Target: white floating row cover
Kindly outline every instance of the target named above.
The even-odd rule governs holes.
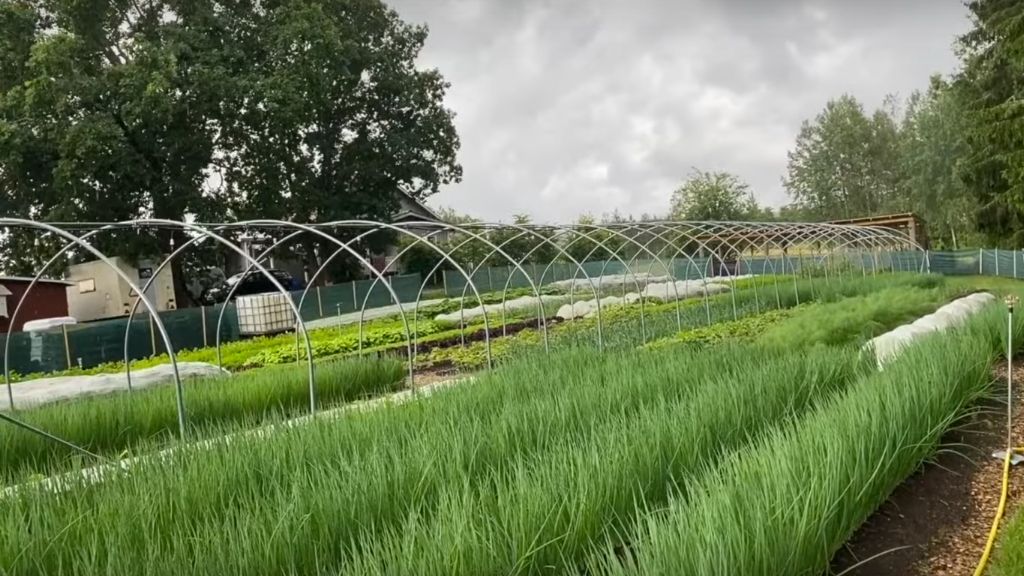
[[[637,281],[642,284],[648,282],[641,293],[631,292],[622,297],[610,296],[601,299],[601,307],[636,303],[641,297],[665,302],[698,296],[718,294],[729,291],[728,282],[754,277],[750,275],[717,277],[695,280],[678,280],[674,284],[665,277],[655,277],[644,273],[636,274]],[[456,324],[462,321],[468,322],[484,315],[485,310],[489,318],[501,316],[503,308],[506,314],[512,311],[534,308],[538,306],[538,298],[534,296],[524,296],[505,302],[504,307],[499,303],[476,307],[435,316],[435,321]],[[624,278],[627,282],[633,282],[633,275],[614,275],[601,277],[590,280],[571,280],[552,283],[564,289],[576,283],[575,289],[584,291],[590,288],[592,281],[594,287],[622,286]],[[562,305],[555,316],[564,320],[574,317],[586,317],[596,315],[597,305],[596,300],[592,299]],[[545,305],[564,302],[565,296],[542,295],[541,300]],[[472,297],[467,296],[466,301],[472,301]]]
[[[63,376],[30,380],[13,386],[12,391],[15,406],[22,409],[79,397],[125,391],[128,387],[125,371],[116,373],[88,375]],[[169,363],[156,366],[132,371],[132,383],[135,389],[146,388],[173,381],[173,369]],[[204,377],[212,377],[228,374],[228,372],[208,363],[196,362],[178,362],[177,367],[181,378]],[[10,405],[6,394],[0,396],[0,410],[10,409]]]
[[[23,326],[23,331],[28,332],[37,332],[51,330],[66,325],[72,325],[77,324],[77,319],[68,316],[32,320],[25,322]]]
[[[550,284],[553,288],[567,292],[571,290],[577,291],[595,288],[600,288],[620,286],[624,284],[634,288],[638,283],[641,287],[650,283],[666,282],[671,279],[667,276],[655,276],[648,273],[641,272],[634,274],[620,274],[606,275],[594,278],[579,278],[557,281]]]
[[[600,305],[602,310],[608,307],[623,304],[632,304],[638,301],[641,297],[666,302],[702,296],[706,293],[712,295],[729,291],[729,286],[720,283],[723,279],[719,277],[714,279],[702,280],[681,280],[674,283],[670,282],[656,283],[647,285],[641,293],[631,292],[622,297],[612,296],[601,298]],[[572,318],[589,317],[596,315],[598,301],[594,299],[576,302],[571,306],[567,304],[561,307],[555,315],[559,318],[565,320]]]
[[[668,276],[654,276],[648,273],[641,272],[634,274],[619,274],[602,276],[589,279],[585,278],[578,278],[553,282],[549,285],[556,289],[568,292],[571,288],[573,291],[590,290],[594,288],[605,288],[625,285],[629,288],[634,288],[660,284],[669,285],[672,279]],[[750,278],[755,275],[746,274],[742,275],[709,277],[690,281],[704,283],[723,283]]]
[[[534,296],[524,296],[504,302],[504,306],[500,303],[485,305],[444,314],[440,314],[435,317],[435,321],[446,323],[458,324],[462,321],[469,322],[486,314],[489,320],[500,318],[504,310],[505,314],[515,311],[534,308],[538,307],[538,298]],[[541,295],[541,301],[546,305],[564,301],[564,297],[548,295]],[[467,296],[465,301],[472,301],[474,296]]]
[[[873,349],[879,368],[896,357],[910,343],[929,333],[946,330],[964,324],[969,318],[997,299],[991,293],[976,293],[958,299],[941,307],[933,313],[923,316],[912,323],[904,325],[870,340],[865,346]]]

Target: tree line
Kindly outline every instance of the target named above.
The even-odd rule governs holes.
[[[890,96],[878,110],[870,111],[852,95],[842,95],[828,102],[817,116],[804,122],[790,153],[783,184],[792,202],[775,212],[757,205],[748,186],[731,173],[695,171],[673,195],[671,217],[684,219],[829,220],[913,211],[926,220],[933,245],[944,249],[980,245],[1024,248],[1024,81],[1024,4],[1016,0],[974,0],[967,4],[974,27],[955,43],[961,69],[947,77],[933,76],[926,90],[913,92],[904,102]]]

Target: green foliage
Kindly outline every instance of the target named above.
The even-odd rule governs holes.
[[[441,391],[419,401],[297,426],[265,438],[213,444],[201,452],[183,451],[140,464],[129,474],[113,476],[103,483],[68,491],[58,499],[33,490],[7,502],[0,516],[0,568],[23,575],[50,573],[59,565],[66,574],[103,573],[116,564],[121,573],[170,573],[188,559],[195,574],[257,573],[442,574],[532,573],[551,563],[568,573],[608,528],[623,526],[636,515],[636,502],[665,503],[677,478],[696,473],[723,452],[741,446],[749,436],[805,409],[854,380],[853,355],[755,354],[750,348],[719,351],[646,355],[573,351],[553,356],[523,358],[468,385]],[[73,544],[87,540],[111,554],[80,555]],[[159,548],[162,561],[155,569],[144,561]],[[460,550],[458,562],[445,561],[447,552]],[[686,450],[679,450],[680,437],[688,439]],[[223,542],[232,542],[230,554],[224,554]],[[403,540],[418,552],[402,551]]]
[[[398,207],[398,191],[421,199],[462,178],[456,155],[459,145],[450,111],[442,104],[448,85],[437,70],[416,68],[428,29],[406,23],[380,0],[298,1],[265,5],[251,2],[99,2],[14,0],[0,6],[0,207],[5,214],[59,221],[116,221],[144,215],[182,221],[258,217],[306,222],[351,219],[388,219]],[[131,257],[168,251],[185,240],[183,233],[128,233],[102,234],[95,239],[106,253]],[[5,269],[26,271],[41,261],[49,248],[23,233],[0,238]],[[321,239],[310,237],[287,249],[309,261]],[[189,251],[185,256],[214,263],[220,250]],[[183,289],[182,265],[176,261],[175,278]],[[384,241],[387,234],[375,234],[371,240]]]
[[[958,41],[959,70],[947,79],[933,77],[927,92],[911,94],[901,119],[893,99],[870,116],[852,96],[844,95],[829,102],[815,120],[804,123],[790,157],[785,185],[794,203],[781,216],[785,220],[830,219],[873,215],[882,212],[913,211],[924,217],[936,247],[998,246],[1016,249],[1024,245],[1024,118],[1024,86],[1017,80],[1024,71],[1024,6],[1014,0],[973,0],[967,4],[975,26]]]
[[[174,386],[163,385],[127,393],[123,392],[46,405],[17,412],[20,419],[99,454],[115,456],[125,451],[146,451],[176,441],[178,426]],[[309,411],[308,377],[303,365],[263,369],[223,378],[189,379],[184,384],[189,433],[193,438],[222,434],[230,428],[248,428],[302,414]],[[315,379],[319,407],[324,408],[364,397],[401,389],[406,372],[401,363],[393,360],[352,360],[316,364]],[[2,426],[0,430],[0,478],[10,481],[35,473],[45,474],[96,462],[83,462],[80,455],[54,442],[12,426]]]
[[[613,254],[618,253],[624,260],[632,251],[625,248],[626,240],[606,230],[597,228],[592,222],[582,218],[576,229],[564,236],[563,249],[570,255],[572,259],[580,263],[605,261],[613,258]]]
[[[816,344],[840,345],[864,341],[933,311],[950,299],[952,295],[940,288],[929,289],[907,286],[888,288],[861,296],[856,296],[829,303],[815,303],[802,307],[790,317],[769,328],[758,338],[766,346],[782,348],[804,347]]]
[[[673,193],[671,203],[671,218],[675,220],[712,220],[731,221],[757,219],[764,214],[757,205],[749,186],[735,175],[725,172],[706,172],[695,169],[683,185]]]
[[[417,359],[417,365],[423,367],[435,367],[448,365],[461,370],[475,370],[487,367],[487,344],[480,339],[464,346],[454,345],[433,348],[423,357]],[[515,353],[539,346],[542,342],[542,336],[539,331],[531,329],[525,329],[512,336],[491,338],[490,351],[492,362],[504,362],[514,357]]]
[[[899,137],[893,112],[878,110],[870,117],[866,115],[862,105],[852,96],[844,95],[837,99],[831,100],[813,122],[804,121],[797,139],[795,149],[789,153],[788,174],[784,181],[787,190],[797,205],[819,218],[832,219],[874,215],[889,210],[903,199],[898,161]]]
[[[56,497],[42,490],[23,489],[0,513],[0,570],[21,574],[67,573],[154,572],[144,560],[159,552],[168,573],[188,560],[199,574],[326,571],[343,574],[515,574],[637,571],[641,573],[708,573],[774,574],[782,557],[786,574],[819,574],[834,549],[934,447],[944,428],[985,388],[988,361],[1003,346],[999,332],[1006,318],[994,311],[959,332],[933,337],[879,374],[871,373],[855,347],[824,348],[803,340],[786,347],[725,343],[715,346],[684,346],[636,352],[636,308],[622,307],[628,314],[610,319],[605,351],[594,350],[592,319],[563,323],[549,333],[553,353],[545,354],[534,331],[530,346],[514,347],[500,369],[477,376],[472,384],[441,390],[418,401],[282,429],[272,436],[211,443],[201,451],[184,450],[137,464],[131,474],[113,475],[100,484],[76,486]],[[734,333],[745,338],[761,329],[753,318],[756,286],[762,306],[794,308],[769,331],[819,305],[796,306],[796,301],[838,302],[889,286],[908,292],[948,290],[943,280],[909,274],[832,280],[804,279],[782,285],[776,302],[771,285],[755,284],[707,301],[714,322],[731,318],[733,295],[741,318],[733,322]],[[647,307],[647,330],[677,330],[675,303]],[[696,299],[679,308],[682,322],[706,323],[704,303]],[[117,553],[81,555],[81,542]],[[761,536],[754,547],[745,536],[753,531]]]
[[[990,240],[1008,247],[1024,247],[1024,140],[1020,137],[1024,130],[1024,109],[1021,105],[1024,88],[1018,80],[1024,70],[1024,28],[1020,24],[1024,15],[1024,5],[1011,0],[973,0],[968,5],[976,26],[961,39],[962,68],[954,79],[954,88],[964,110],[964,135],[969,151],[958,167],[958,174],[966,185],[978,209],[979,226]]]
[[[363,349],[374,350],[390,348],[394,345],[407,342],[409,338],[404,323],[392,321],[389,325],[376,325],[369,329],[364,329],[361,340],[358,332],[347,330],[343,333],[329,330],[320,331],[321,336],[311,339],[310,345],[314,359],[357,352],[360,348],[360,341]],[[242,367],[246,369],[295,362],[297,357],[304,360],[307,356],[304,345],[297,346],[292,342],[273,347],[265,347],[248,357]],[[428,320],[411,327],[419,336],[426,337],[443,332],[440,324]]]
[[[930,290],[945,287],[945,279],[937,276],[906,274],[878,277],[835,279],[831,281],[782,277],[766,282],[766,278],[754,278],[735,283],[735,294],[720,294],[707,299],[697,298],[665,303],[645,302],[641,321],[641,303],[608,307],[602,310],[602,338],[605,347],[611,349],[630,349],[649,341],[652,347],[666,346],[682,332],[685,338],[710,341],[734,331],[739,335],[746,331],[752,335],[796,313],[786,312],[791,308],[812,302],[836,302],[854,296],[862,296],[888,287]],[[451,366],[462,369],[476,369],[486,366],[486,343],[476,340],[464,347],[454,345],[436,348],[418,358],[417,363],[422,367]],[[598,325],[596,316],[548,325],[548,349],[591,348],[597,344]],[[492,337],[490,342],[492,361],[501,362],[534,351],[544,343],[540,330],[528,328],[506,337]],[[975,287],[959,286],[959,290],[969,290]],[[800,341],[806,344],[813,342],[805,338]],[[799,306],[801,312],[807,306]]]
[[[793,309],[775,310],[737,320],[718,323],[685,331],[671,338],[658,340],[648,345],[649,348],[660,348],[678,345],[705,346],[734,341],[751,341],[774,325],[796,313],[801,307]]]
[[[1024,511],[1018,511],[1004,524],[998,541],[998,545],[991,566],[991,575],[996,576],[1016,576],[1024,573]]]
[[[985,245],[977,233],[977,200],[960,177],[959,171],[969,151],[966,135],[969,127],[964,111],[963,98],[942,77],[933,77],[928,91],[923,94],[916,92],[910,98],[901,129],[901,170],[905,173],[908,199],[906,206],[927,221],[929,238],[933,249]]]
[[[230,371],[244,370],[295,361],[297,341],[301,359],[305,357],[304,340],[292,333],[251,338],[221,344],[222,367]],[[359,329],[357,324],[348,324],[340,327],[312,330],[308,332],[315,358],[338,354],[356,352],[359,348]],[[362,336],[363,348],[380,350],[405,341],[405,324],[397,315],[364,322]],[[15,381],[29,380],[34,378],[98,374],[124,372],[124,363],[119,361],[101,364],[87,369],[74,368],[60,371],[25,375],[11,374]],[[190,362],[203,362],[217,364],[218,359],[215,347],[176,351],[177,361]],[[407,315],[410,330],[422,337],[437,335],[447,331],[451,334],[450,327],[429,320],[419,319],[414,325],[411,315]],[[141,369],[168,363],[169,359],[166,353],[131,362],[132,369]],[[420,318],[426,316],[421,309]]]

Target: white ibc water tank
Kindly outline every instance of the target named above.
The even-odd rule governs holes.
[[[295,329],[295,315],[290,305],[291,297],[276,292],[242,296],[236,299],[237,312],[240,335],[248,336],[274,334]]]

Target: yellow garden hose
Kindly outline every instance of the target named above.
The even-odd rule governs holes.
[[[1012,340],[1013,332],[1013,313],[1017,298],[1013,296],[1006,296],[1005,301],[1008,312],[1007,357],[1007,437],[1006,452],[1003,467],[1001,494],[995,517],[984,549],[980,560],[974,572],[974,576],[984,576],[996,539],[1000,523],[1005,511],[1009,487],[1010,471],[1014,454],[1024,452],[1021,447],[1013,448],[1012,427],[1013,404],[1012,387],[1012,370],[1013,348]]]
[[[974,576],[981,576],[985,573],[990,556],[997,536],[999,525],[1004,514],[1008,493],[1010,472],[1012,457],[1015,452],[1021,452],[1021,448],[1016,448],[1012,450],[1008,450],[1004,459],[1002,485],[1001,494],[995,517],[982,555],[978,565],[974,572]]]

